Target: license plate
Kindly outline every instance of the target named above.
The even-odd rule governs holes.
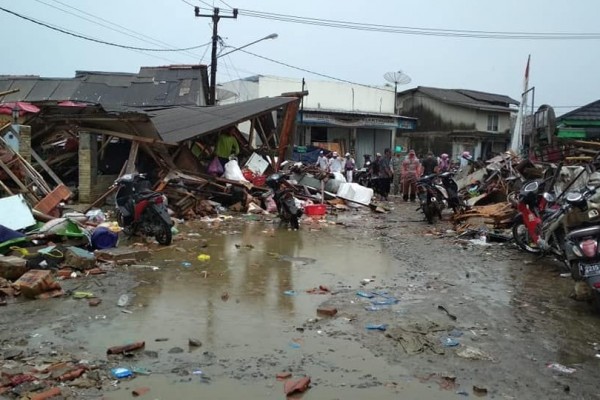
[[[588,264],[590,265],[584,264],[580,264],[580,272],[582,277],[589,277],[593,276],[600,275],[600,264]]]

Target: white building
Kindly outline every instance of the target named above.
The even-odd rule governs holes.
[[[307,91],[308,95],[304,97],[301,109],[298,114],[295,144],[299,146],[314,145],[343,153],[348,152],[354,154],[358,164],[362,165],[363,155],[368,154],[372,156],[378,152],[382,153],[387,148],[393,149],[396,139],[396,133],[400,130],[413,130],[416,126],[416,119],[398,116],[394,112],[394,89],[386,86],[379,87],[328,81],[316,81],[259,75],[225,83],[219,86],[220,104],[228,104],[263,97],[273,97],[288,93]]]

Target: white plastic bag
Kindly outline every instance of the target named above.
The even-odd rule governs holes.
[[[225,164],[225,168],[224,177],[227,179],[235,181],[241,181],[248,182],[244,177],[242,172],[237,161],[238,160],[232,159],[234,160],[231,160]]]

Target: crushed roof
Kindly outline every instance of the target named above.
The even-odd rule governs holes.
[[[111,108],[118,107],[151,107],[183,105],[192,105],[199,106],[206,105],[206,95],[208,78],[206,66],[202,65],[186,66],[142,67],[138,73],[118,73],[94,71],[76,71],[75,78],[43,78],[36,76],[0,76],[0,91],[6,91],[19,88],[18,92],[4,96],[1,100],[5,102],[23,101],[30,102],[44,102],[73,101],[97,104]]]

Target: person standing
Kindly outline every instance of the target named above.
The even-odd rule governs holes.
[[[328,168],[328,160],[324,153],[322,149],[319,153],[319,155],[316,164],[322,171],[327,172]]]
[[[416,196],[416,184],[417,180],[420,175],[421,166],[419,161],[414,150],[410,150],[408,155],[405,159],[402,164],[402,178],[403,186],[402,190],[404,202],[409,200],[409,193],[410,195],[410,200],[415,202]]]
[[[339,157],[337,152],[334,151],[330,160],[328,166],[330,174],[336,172],[341,173],[344,165],[344,161]]]
[[[439,164],[439,172],[442,173],[446,172],[450,170],[450,162],[448,154],[444,153],[442,155],[441,153]]]
[[[388,201],[388,197],[390,190],[391,182],[393,174],[391,167],[391,152],[389,148],[384,149],[384,157],[380,158],[379,165],[379,192],[382,201]]]
[[[397,195],[401,194],[401,184],[402,162],[400,151],[396,151],[394,156],[391,161],[391,166],[393,174],[393,186],[392,193],[397,196]]]
[[[431,151],[429,151],[426,158],[422,161],[423,173],[424,176],[430,175],[436,173],[436,170],[438,166],[438,162]]]
[[[230,161],[230,156],[238,156],[240,149],[237,140],[233,134],[234,129],[236,128],[232,128],[221,132],[218,137],[217,143],[215,147],[215,154],[218,158],[221,164],[224,169],[226,163]]]
[[[356,167],[355,160],[352,158],[350,153],[346,153],[345,156],[345,163],[344,168],[346,176],[346,179],[348,183],[352,183],[353,179],[353,173]]]

